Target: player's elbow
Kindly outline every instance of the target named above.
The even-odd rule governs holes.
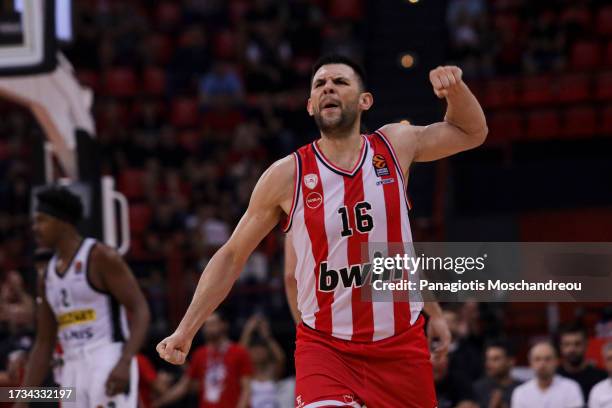
[[[473,131],[469,134],[471,142],[472,142],[471,148],[475,148],[482,145],[486,140],[488,133],[488,127],[485,122],[480,128],[474,131]]]

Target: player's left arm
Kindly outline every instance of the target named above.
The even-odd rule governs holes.
[[[423,162],[437,160],[467,150],[474,148],[485,142],[488,130],[484,113],[477,99],[463,81],[461,69],[455,66],[444,66],[432,70],[429,76],[434,92],[438,98],[445,98],[447,103],[447,110],[443,121],[424,126],[415,126],[397,123],[385,125],[381,130],[390,140],[397,152],[404,171],[413,162]]]
[[[97,276],[106,291],[110,293],[127,311],[130,334],[124,344],[121,356],[115,367],[111,372],[106,382],[107,394],[114,395],[120,392],[125,392],[128,386],[131,361],[143,344],[146,338],[150,317],[148,305],[135,277],[126,263],[117,252],[106,246],[98,244],[93,248],[91,256],[91,272]]]
[[[432,301],[424,302],[424,310],[428,317],[427,332],[428,341],[430,346],[431,353],[434,358],[439,358],[448,353],[448,352],[452,338],[448,325],[445,319],[441,308],[438,302]]]

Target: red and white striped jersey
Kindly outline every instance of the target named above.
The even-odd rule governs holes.
[[[304,324],[343,340],[369,342],[383,339],[407,330],[416,320],[422,308],[422,302],[408,301],[393,294],[389,301],[370,301],[367,295],[362,300],[362,291],[371,289],[370,285],[364,285],[357,275],[361,274],[363,249],[370,245],[389,245],[389,256],[392,244],[411,243],[412,238],[408,215],[409,204],[406,196],[404,179],[399,162],[388,139],[379,131],[363,136],[361,155],[354,168],[349,171],[341,169],[326,159],[316,142],[303,146],[294,153],[296,168],[295,188],[292,207],[284,229],[292,232],[292,240],[297,259],[295,274],[298,288],[298,305]]]

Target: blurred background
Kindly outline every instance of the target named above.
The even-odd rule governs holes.
[[[72,3],[70,36],[58,45],[72,65],[79,82],[93,91],[96,155],[101,175],[111,175],[129,203],[130,248],[125,257],[145,291],[153,316],[148,344],[143,351],[157,371],[169,373],[171,383],[181,375],[181,369],[163,364],[155,355],[154,345],[174,329],[190,300],[202,270],[211,256],[228,238],[248,202],[254,184],[268,165],[319,136],[305,109],[311,65],[321,54],[338,51],[363,63],[376,104],[364,121],[370,131],[388,122],[406,120],[419,126],[443,119],[445,105],[432,94],[428,71],[442,64],[457,64],[486,112],[490,133],[484,147],[438,162],[413,165],[408,190],[414,206],[411,217],[414,241],[611,241],[612,224],[612,6],[597,0],[378,0],[204,0],[158,1],[85,0]],[[7,100],[0,100],[0,382],[9,367],[9,353],[27,348],[33,334],[34,249],[30,219],[31,187],[41,183],[38,145],[44,136],[39,123],[27,109]],[[612,311],[607,304],[554,304],[534,303],[488,304],[445,304],[455,339],[448,366],[473,382],[485,374],[484,355],[487,340],[502,337],[512,344],[518,365],[527,366],[526,352],[533,341],[556,334],[561,324],[573,323],[587,330],[589,356],[600,365],[602,340],[612,335]],[[265,321],[286,357],[280,378],[293,376],[294,327],[283,289],[283,235],[279,228],[271,233],[257,249],[222,308],[229,321],[229,337],[237,341],[254,313]]]

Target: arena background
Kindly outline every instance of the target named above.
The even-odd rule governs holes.
[[[95,91],[93,110],[102,173],[114,176],[119,190],[129,199],[131,246],[126,258],[147,296],[153,316],[148,345],[143,350],[158,368],[179,375],[180,369],[163,364],[154,353],[155,344],[175,327],[187,306],[202,269],[211,255],[228,237],[247,204],[253,186],[266,166],[317,137],[317,130],[305,110],[311,64],[323,53],[340,52],[363,62],[376,103],[364,122],[371,131],[390,121],[406,120],[421,125],[443,119],[444,105],[434,96],[428,78],[429,70],[443,64],[457,64],[485,110],[490,132],[484,147],[434,163],[417,163],[411,171],[408,191],[414,207],[411,220],[415,241],[610,241],[612,226],[612,9],[604,0],[490,0],[379,0],[264,0],[150,1],[86,0],[73,3],[73,37],[59,46],[75,69],[79,82]],[[30,229],[30,189],[36,182],[36,147],[43,133],[30,111],[0,99],[0,282],[4,282],[3,301],[17,288],[10,271],[19,271],[30,294],[34,287],[33,255],[35,248]],[[455,312],[477,354],[473,363],[479,375],[482,347],[487,338],[503,336],[515,344],[519,364],[526,365],[526,350],[535,339],[553,335],[561,323],[579,321],[594,339],[612,335],[612,311],[607,304],[514,303],[510,304],[448,304]],[[247,319],[256,312],[270,320],[273,334],[287,352],[287,377],[293,374],[292,350],[295,332],[283,289],[283,235],[278,228],[260,245],[223,307],[231,320],[231,337],[237,339]],[[11,330],[31,332],[33,320],[11,325],[11,316],[0,308],[1,342],[15,334]],[[589,350],[596,359],[599,350]]]

